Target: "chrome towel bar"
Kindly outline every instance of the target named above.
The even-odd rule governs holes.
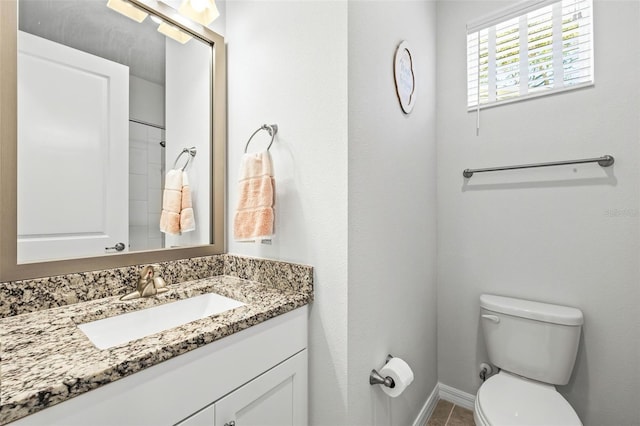
[[[268,152],[273,143],[275,136],[278,131],[278,125],[276,124],[264,124],[255,131],[250,137],[245,146],[245,148],[244,152],[247,153],[248,148],[251,141],[256,134],[262,130],[266,130],[271,137],[271,140],[267,148]]]
[[[184,165],[180,170],[185,171],[190,162],[191,162],[192,158],[196,156],[197,152],[197,151],[196,147],[192,147],[190,148],[184,148],[178,155],[174,163],[172,168],[175,169],[180,159],[184,154],[188,154],[187,159]]]
[[[608,167],[614,164],[615,158],[610,155],[606,155],[596,158],[583,159],[562,161],[539,163],[510,166],[508,166],[474,169],[465,169],[463,172],[463,176],[468,179],[472,177],[474,173],[509,170],[531,168],[577,164],[597,162],[601,167]]]

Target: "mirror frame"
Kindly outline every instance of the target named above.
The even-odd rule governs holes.
[[[211,180],[211,204],[210,209],[212,217],[210,244],[206,245],[153,250],[82,258],[18,264],[17,259],[17,62],[18,0],[0,0],[0,88],[0,282],[10,281],[121,267],[140,264],[174,260],[225,253],[225,231],[226,141],[226,46],[222,36],[179,15],[177,11],[167,5],[154,0],[128,0],[141,9],[154,14],[212,46],[212,97],[211,126],[212,145],[210,163],[212,167]]]

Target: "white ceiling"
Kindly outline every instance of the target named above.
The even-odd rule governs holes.
[[[106,7],[107,0],[19,0],[19,28],[23,31],[129,66],[131,74],[149,81],[163,85],[165,80],[165,36],[157,32],[157,26],[148,16],[142,23],[138,23]]]

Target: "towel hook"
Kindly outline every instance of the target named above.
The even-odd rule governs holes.
[[[188,153],[189,155],[186,162],[182,168],[180,170],[185,171],[190,162],[192,158],[196,156],[197,151],[196,147],[193,147],[189,148],[184,148],[177,157],[172,167],[175,171],[177,163],[182,156],[183,154]]]
[[[250,137],[245,147],[245,148],[244,152],[247,153],[247,150],[250,143],[252,139],[258,132],[262,130],[266,130],[269,134],[271,136],[271,140],[267,148],[268,152],[273,142],[276,134],[278,130],[278,126],[277,124],[273,124],[269,125],[268,124],[264,124],[254,132],[253,133]]]

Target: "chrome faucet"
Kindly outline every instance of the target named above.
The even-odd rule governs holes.
[[[166,282],[160,277],[155,277],[155,267],[160,266],[156,264],[146,266],[141,269],[140,276],[137,281],[136,290],[120,298],[122,301],[135,299],[144,297],[148,297],[163,293],[168,291]]]

